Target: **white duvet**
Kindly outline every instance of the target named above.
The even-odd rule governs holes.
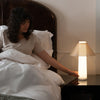
[[[0,54],[0,93],[3,94],[11,95],[16,96],[26,97],[31,98],[37,100],[61,100],[61,90],[59,86],[64,83],[63,79],[56,73],[49,70],[42,65],[44,64],[40,64],[41,62],[34,57],[24,54],[14,49],[10,49],[1,53]]]

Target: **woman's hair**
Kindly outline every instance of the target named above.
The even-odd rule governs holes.
[[[9,39],[12,43],[15,43],[19,42],[19,37],[18,39],[19,34],[20,26],[25,20],[30,20],[30,25],[27,32],[22,34],[25,35],[23,36],[27,39],[28,39],[32,31],[31,32],[31,27],[32,23],[31,25],[32,21],[31,18],[26,9],[19,7],[12,9],[11,13],[9,17],[8,24],[8,30],[7,35]]]

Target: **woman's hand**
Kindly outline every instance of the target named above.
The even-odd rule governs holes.
[[[72,76],[77,77],[79,76],[77,71],[70,71],[68,74]]]

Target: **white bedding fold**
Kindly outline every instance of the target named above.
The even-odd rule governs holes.
[[[32,98],[38,100],[61,100],[60,93],[60,89],[59,85],[63,84],[64,82],[62,78],[57,74],[54,72],[39,67],[39,61],[33,57],[30,56],[22,53],[14,49],[10,49],[1,53],[0,54],[0,60],[1,58],[0,65],[0,93],[5,94],[18,96],[22,96]]]
[[[0,59],[7,59],[18,62],[26,64],[34,64],[39,62],[33,57],[29,55],[23,53],[15,49],[9,49],[1,53],[0,54]]]

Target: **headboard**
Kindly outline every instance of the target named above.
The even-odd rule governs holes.
[[[7,25],[8,18],[10,13],[11,9],[17,7],[22,7],[27,8],[27,9],[29,12],[32,18],[32,27],[37,30],[47,30],[54,34],[53,39],[52,37],[53,47],[53,51],[54,49],[53,56],[56,60],[57,58],[57,22],[55,14],[48,8],[42,4],[38,2],[30,0],[0,0],[0,25]],[[58,71],[55,68],[51,67],[50,69],[56,72]]]

